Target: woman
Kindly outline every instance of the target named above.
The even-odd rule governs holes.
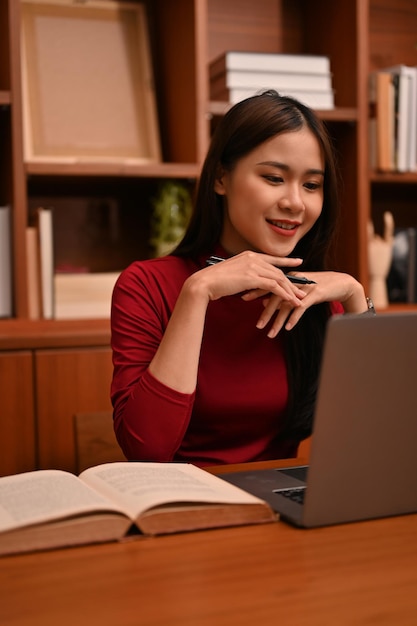
[[[324,126],[311,110],[293,99],[269,91],[234,105],[219,123],[201,172],[193,216],[183,240],[171,256],[132,263],[121,275],[115,287],[112,306],[112,340],[114,371],[112,386],[115,431],[123,452],[131,460],[185,461],[200,465],[244,462],[295,456],[299,442],[310,434],[324,332],[329,315],[340,312],[363,313],[368,309],[363,287],[350,275],[327,270],[328,256],[338,221],[337,179],[333,153]],[[304,284],[292,283],[287,274],[312,281]]]

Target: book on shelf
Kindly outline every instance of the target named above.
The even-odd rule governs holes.
[[[0,555],[11,554],[93,543],[119,541],[141,535],[158,535],[222,527],[273,522],[279,519],[266,502],[193,465],[185,463],[115,462],[90,467],[78,476],[61,470],[40,470],[0,478]]]
[[[12,234],[11,225],[11,211],[9,206],[1,206],[0,209],[0,318],[12,317],[12,266],[11,243]]]
[[[70,273],[58,272],[54,274],[55,319],[110,319],[111,303],[113,289],[120,272],[99,272],[95,273],[85,272]]]
[[[88,268],[75,266],[56,267],[54,208],[38,208],[32,215],[34,225],[26,227],[27,261],[29,318],[34,319],[42,318],[47,319],[69,320],[76,319],[109,319],[110,315],[112,292],[120,271],[114,272],[89,272]]]
[[[40,261],[39,254],[39,241],[38,228],[35,226],[28,226],[26,229],[26,251],[27,267],[28,289],[28,307],[29,319],[38,319],[42,317],[41,306],[41,298],[40,271],[39,265]]]
[[[240,51],[227,51],[213,60],[209,66],[209,71],[210,79],[223,73],[233,70],[253,71],[258,72],[262,71],[303,73],[322,74],[330,73],[330,60],[328,56],[322,55],[271,53]]]
[[[395,72],[391,72],[394,84],[395,96],[395,111],[394,124],[395,132],[394,155],[394,166],[396,171],[401,172],[406,172],[409,168],[409,164],[408,145],[410,142],[409,132],[410,133],[409,105],[410,83],[409,76]]]
[[[378,71],[371,73],[369,81],[369,89],[371,110],[370,111],[370,145],[371,167],[381,171],[392,171],[394,168],[394,161],[395,143],[394,139],[395,133],[394,121],[395,113],[395,91],[392,76],[389,72]]]
[[[268,89],[273,89],[284,95],[292,96],[312,108],[327,110],[334,108],[334,92],[332,88],[332,75],[330,71],[330,60],[327,56],[264,53],[254,52],[235,52],[231,51],[223,54],[212,62],[209,69],[210,77],[210,96],[212,100],[226,101],[235,104],[240,101]]]
[[[331,90],[327,92],[313,91],[294,90],[279,90],[280,95],[290,96],[298,100],[311,108],[319,110],[332,110],[334,107],[334,94]],[[232,104],[235,104],[249,97],[262,92],[268,87],[264,89],[260,89],[256,88],[252,89],[245,88],[228,89],[216,96],[216,100],[228,102]]]
[[[41,314],[44,319],[52,319],[54,316],[54,254],[53,228],[53,209],[40,207],[37,211],[36,216],[36,224],[38,236],[39,270],[41,297]]]
[[[397,65],[374,72],[370,76],[370,102],[371,106],[370,121],[370,144],[371,166],[381,171],[396,171],[400,172],[415,171],[417,167],[417,67],[411,67],[403,65]]]
[[[413,171],[417,169],[417,67],[400,64],[387,68],[394,78],[397,85],[398,94],[397,97],[398,144],[397,167],[398,171]]]
[[[417,228],[412,227],[406,228],[396,228],[394,235],[392,260],[390,270],[387,279],[388,298],[390,302],[396,302],[413,303],[417,302]]]
[[[231,70],[213,77],[210,81],[210,94],[212,99],[216,100],[218,95],[224,93],[226,90],[239,88],[262,89],[276,89],[278,92],[296,90],[310,92],[332,92],[332,77],[330,73],[319,74],[283,72],[252,71],[236,70]]]

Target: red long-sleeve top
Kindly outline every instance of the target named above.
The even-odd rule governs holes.
[[[267,331],[255,328],[263,306],[260,301],[244,302],[238,294],[209,302],[201,350],[196,391],[191,394],[181,393],[160,382],[149,372],[148,367],[162,338],[181,288],[186,278],[205,265],[205,258],[199,263],[177,257],[170,256],[156,259],[135,262],[122,272],[115,286],[112,303],[112,341],[114,372],[111,389],[115,431],[119,444],[129,460],[184,461],[200,465],[235,463],[296,456],[297,442],[278,440],[287,408],[288,390],[282,335],[272,340],[267,337]],[[181,368],[181,354],[177,365]]]

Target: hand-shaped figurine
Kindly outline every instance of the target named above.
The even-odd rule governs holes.
[[[384,232],[383,236],[375,234],[373,224],[370,220],[368,230],[368,255],[370,282],[370,295],[376,308],[385,308],[389,305],[386,280],[391,266],[392,259],[394,228],[394,221],[392,213],[388,211],[384,213]]]

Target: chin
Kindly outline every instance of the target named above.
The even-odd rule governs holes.
[[[293,246],[271,246],[267,247],[263,250],[261,251],[272,256],[287,257],[293,254],[294,250],[296,246],[295,245]]]

